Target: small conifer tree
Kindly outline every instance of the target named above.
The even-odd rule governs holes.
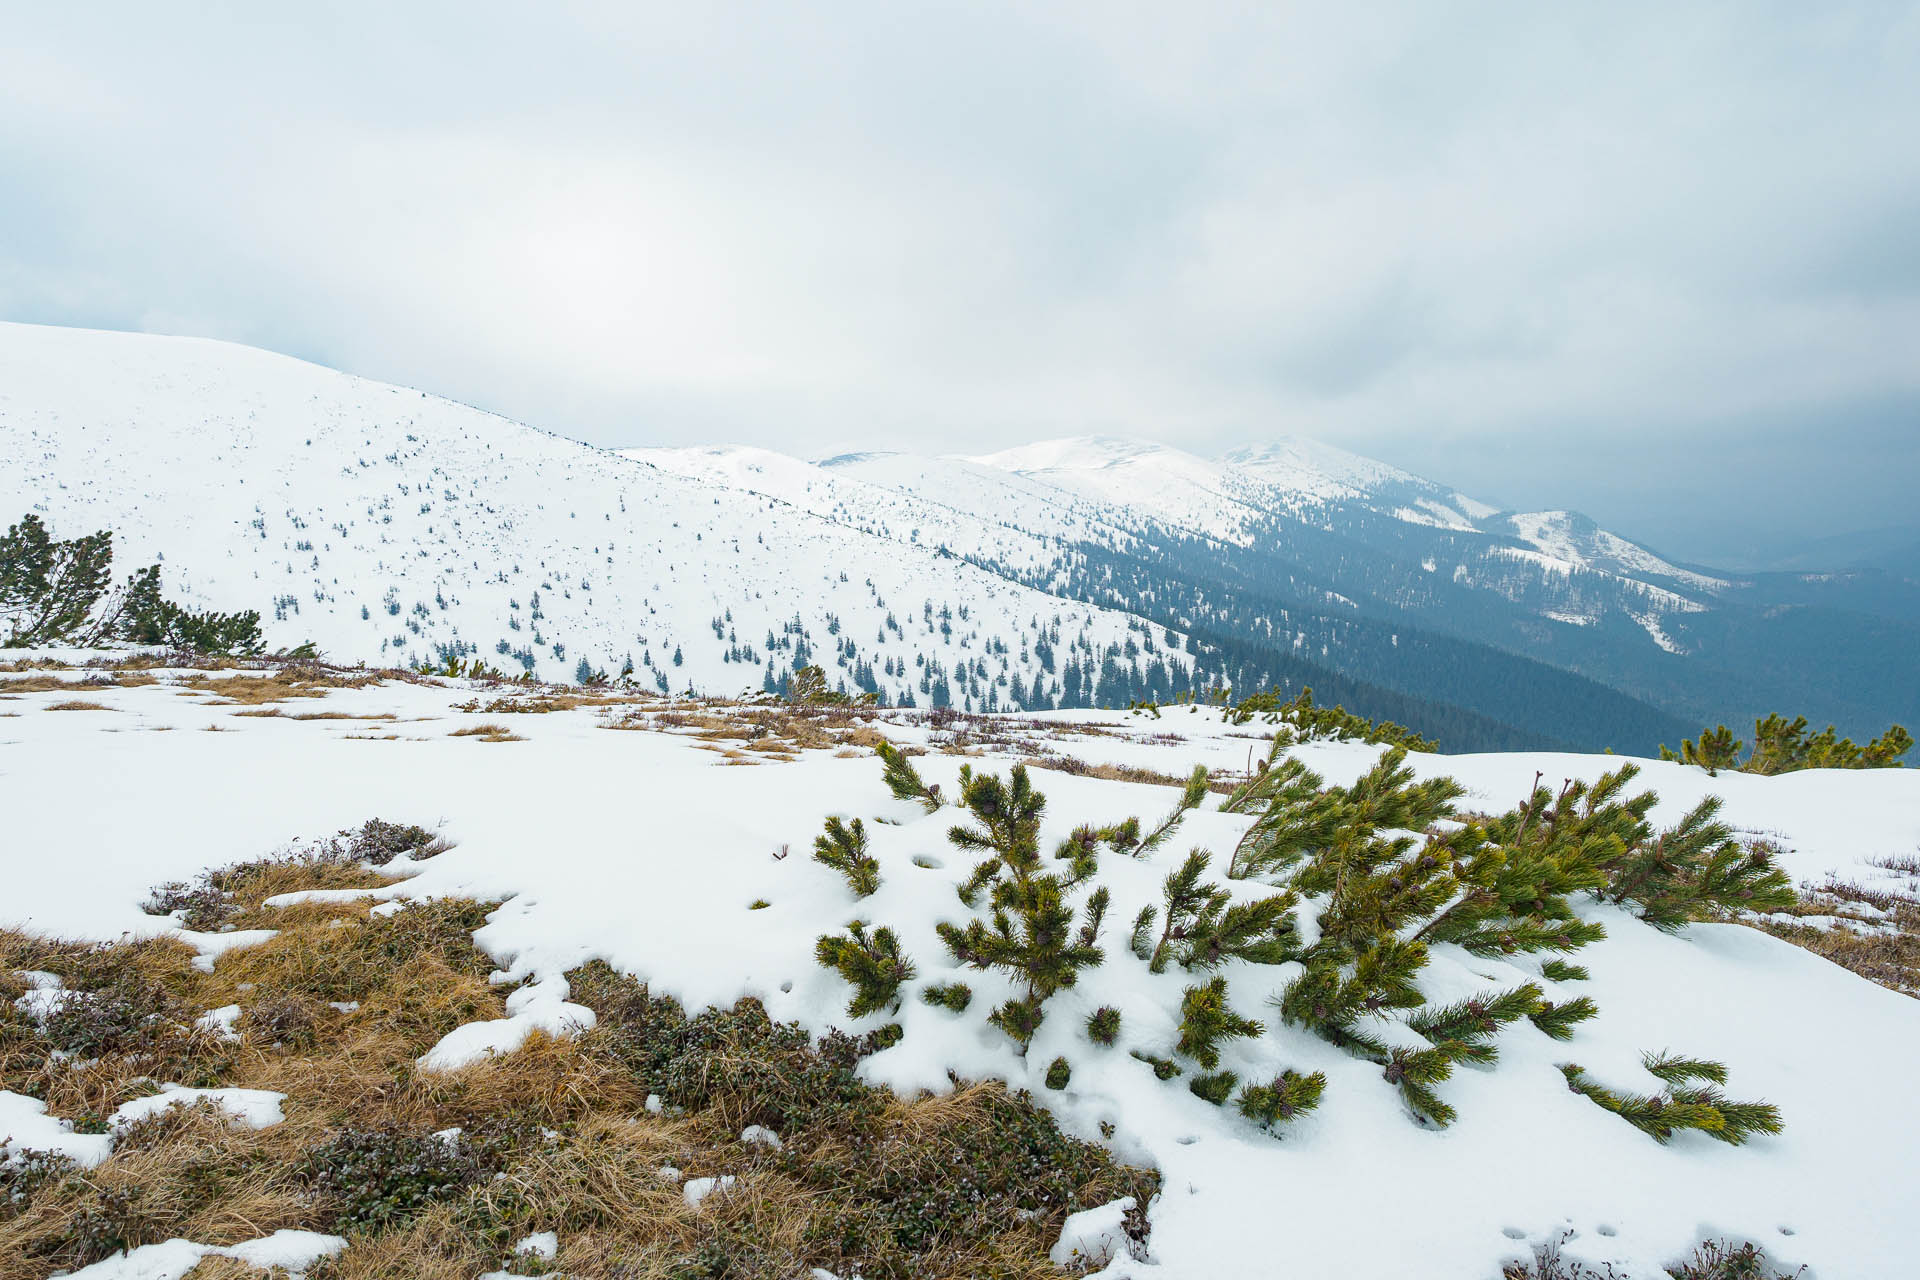
[[[1262,1023],[1236,1015],[1228,1004],[1226,979],[1217,975],[1205,984],[1186,987],[1182,1000],[1177,1051],[1210,1070],[1218,1066],[1220,1042],[1225,1039],[1259,1036],[1264,1030]]]
[[[849,925],[846,935],[823,935],[816,942],[816,958],[823,967],[835,970],[855,988],[855,994],[848,1007],[849,1016],[857,1018],[897,1004],[899,985],[914,978],[915,967],[901,950],[896,935],[887,927],[876,928],[870,936],[864,922],[856,920]]]
[[[1081,928],[1075,933],[1069,881],[1045,870],[1038,848],[1038,829],[1046,798],[1033,788],[1025,767],[1016,765],[1006,781],[962,767],[960,800],[976,824],[953,826],[948,837],[958,847],[986,854],[961,891],[970,906],[982,891],[990,890],[987,917],[970,920],[964,927],[942,920],[936,929],[956,960],[980,969],[1002,969],[1024,985],[1024,994],[1010,997],[989,1018],[1024,1049],[1044,1019],[1044,1003],[1057,991],[1074,985],[1082,969],[1099,965],[1105,959],[1096,937],[1109,900],[1104,888],[1088,898]]]

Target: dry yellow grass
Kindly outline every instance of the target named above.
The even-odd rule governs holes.
[[[295,698],[318,698],[337,688],[361,688],[384,679],[399,678],[400,672],[351,671],[313,666],[288,665],[263,674],[241,674],[218,676],[197,673],[182,677],[177,682],[178,687],[215,696],[222,705],[263,705]]]
[[[87,700],[72,699],[47,705],[44,709],[50,711],[109,711],[113,709],[101,703]]]
[[[505,726],[495,723],[485,723],[453,730],[448,736],[455,737],[474,737],[486,742],[515,742],[526,740]]]
[[[287,861],[227,872],[246,928],[278,921],[283,932],[263,945],[225,953],[208,974],[193,967],[194,951],[171,939],[93,947],[0,930],[0,1086],[33,1093],[62,1118],[96,1117],[153,1090],[153,1075],[284,1093],[284,1123],[257,1131],[236,1126],[212,1108],[176,1109],[132,1128],[100,1167],[35,1190],[19,1213],[0,1212],[0,1280],[36,1280],[101,1256],[108,1247],[180,1237],[225,1246],[285,1227],[341,1231],[341,1203],[315,1195],[306,1169],[343,1131],[423,1137],[457,1125],[487,1152],[485,1170],[386,1226],[353,1228],[348,1249],[325,1266],[329,1280],[475,1276],[504,1264],[513,1240],[537,1230],[558,1231],[562,1250],[552,1268],[578,1278],[676,1280],[710,1266],[733,1275],[805,1276],[814,1265],[875,1276],[989,1276],[1033,1280],[1058,1274],[1045,1257],[1061,1208],[1027,1222],[1008,1212],[986,1215],[977,1238],[930,1240],[924,1266],[893,1245],[882,1200],[863,1199],[884,1182],[889,1151],[910,1157],[911,1181],[935,1180],[946,1166],[975,1162],[1016,1104],[997,1086],[968,1087],[947,1098],[859,1101],[849,1113],[808,1042],[773,1039],[737,1010],[708,1033],[664,1017],[634,980],[584,969],[575,996],[597,1002],[602,1023],[577,1039],[534,1034],[519,1050],[442,1075],[419,1072],[414,1059],[452,1025],[503,1014],[503,994],[483,979],[492,962],[471,945],[488,904],[438,901],[371,918],[363,901],[263,908],[271,894],[385,879],[333,863]],[[240,1004],[237,1042],[175,1029],[155,1056],[109,1049],[86,1061],[53,1059],[11,1017],[24,968],[50,968],[83,990],[164,990],[183,1019],[216,1004]],[[634,1064],[666,1046],[680,1055],[699,1047],[686,1088],[708,1092],[683,1115],[646,1112],[651,1084]],[[767,1105],[768,1091],[825,1119],[813,1128],[788,1129],[782,1155],[739,1142],[740,1128]],[[732,1187],[691,1208],[665,1165],[691,1176],[733,1176]],[[231,1260],[207,1260],[192,1274],[206,1280],[257,1275]],[[1088,1194],[1108,1200],[1116,1184],[1096,1182]],[[873,1265],[859,1267],[860,1249],[878,1247]],[[1023,1168],[1014,1153],[995,1168]],[[842,1114],[866,1117],[843,1131]]]
[[[392,713],[354,713],[335,711],[289,714],[276,706],[266,706],[239,711],[232,713],[237,717],[268,718],[281,718],[296,721],[337,721],[342,720],[365,721],[395,721],[398,717]]]
[[[203,1260],[187,1273],[183,1280],[261,1280],[286,1273],[259,1268],[233,1258],[219,1257],[210,1257]]]
[[[1829,917],[1818,924],[1764,920],[1757,928],[1807,949],[1889,989],[1920,999],[1920,857],[1877,859],[1872,865],[1895,874],[1891,884],[1867,886],[1833,877],[1817,885],[1802,887],[1800,904],[1794,914],[1803,917]]]
[[[78,682],[66,680],[53,676],[26,676],[14,679],[0,680],[0,693],[17,694],[60,691],[80,687]]]

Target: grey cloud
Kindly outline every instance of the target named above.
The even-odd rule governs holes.
[[[1675,502],[1730,522],[1756,519],[1739,487],[1855,495],[1837,519],[1895,524],[1920,477],[1920,268],[1911,231],[1920,178],[1920,9],[1856,3],[1555,6],[678,6],[370,5],[180,9],[134,4],[30,7],[12,16],[0,60],[0,314],[17,319],[196,332],[260,344],[446,394],[604,444],[734,439],[810,454],[884,445],[977,450],[1046,434],[1119,430],[1213,451],[1289,431],[1317,435],[1520,505],[1576,505],[1642,536],[1713,546],[1714,520],[1673,520]],[[1874,439],[1871,476],[1835,440]]]

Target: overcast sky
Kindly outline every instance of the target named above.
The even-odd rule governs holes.
[[[1098,432],[1155,438],[1207,453],[1294,432],[1378,456],[1509,506],[1573,506],[1673,554],[1732,563],[1753,542],[1920,521],[1920,5],[1863,3],[1148,5],[485,5],[0,3],[0,318],[228,337],[447,395],[600,444],[747,441],[813,457],[855,447],[972,452],[1047,436]]]

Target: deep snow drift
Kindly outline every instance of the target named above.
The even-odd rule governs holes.
[[[1103,862],[1115,899],[1104,937],[1109,960],[1056,999],[1027,1058],[979,1018],[903,1001],[904,1041],[866,1062],[870,1077],[902,1089],[946,1089],[948,1069],[1025,1086],[1083,1137],[1112,1122],[1116,1150],[1164,1171],[1147,1262],[1117,1261],[1109,1273],[1139,1277],[1480,1276],[1571,1230],[1566,1254],[1646,1277],[1708,1236],[1745,1238],[1824,1279],[1901,1274],[1914,1253],[1912,1141],[1920,1126],[1910,1067],[1920,1059],[1920,1005],[1751,928],[1700,924],[1668,937],[1615,910],[1587,906],[1610,936],[1578,954],[1592,981],[1553,985],[1530,960],[1494,961],[1439,947],[1421,985],[1433,1000],[1536,980],[1557,998],[1590,994],[1602,1011],[1561,1044],[1522,1023],[1504,1033],[1495,1068],[1462,1068],[1443,1089],[1460,1118],[1444,1131],[1416,1126],[1377,1068],[1283,1026],[1264,1003],[1285,975],[1237,962],[1226,967],[1238,1011],[1270,1024],[1262,1038],[1230,1042],[1223,1063],[1254,1079],[1286,1067],[1327,1073],[1325,1102],[1277,1138],[1155,1076],[1126,1049],[1165,1050],[1183,977],[1149,974],[1125,952],[1125,924],[1189,847],[1230,848],[1248,819],[1202,811],[1147,862]],[[490,743],[451,732],[492,717],[454,710],[473,690],[424,682],[339,690],[296,709],[397,716],[384,722],[252,717],[164,681],[146,688],[86,688],[108,711],[47,711],[68,692],[18,694],[0,703],[0,806],[5,873],[0,924],[102,939],[172,927],[139,909],[149,887],[380,816],[438,827],[457,844],[391,893],[504,898],[478,940],[513,974],[534,977],[531,1016],[563,1017],[564,971],[595,955],[696,1006],[757,995],[775,1018],[845,1027],[846,984],[813,963],[813,939],[857,916],[892,925],[920,968],[914,987],[957,976],[932,926],[964,915],[953,893],[971,863],[944,838],[958,811],[926,815],[888,794],[876,760],[810,752],[791,762],[737,768],[681,731],[610,731],[606,709],[512,716],[519,742]],[[1789,872],[1804,879],[1920,848],[1920,774],[1902,770],[1708,778],[1697,770],[1647,761],[1640,783],[1662,793],[1656,820],[1670,822],[1705,793],[1722,794],[1731,823],[1782,843]],[[992,769],[1037,750],[1180,775],[1197,762],[1237,771],[1260,746],[1258,726],[1228,727],[1216,711],[1181,708],[1154,717],[1107,712],[1013,716],[998,725],[1009,741],[972,765]],[[1567,1089],[1556,1064],[1573,1060],[1618,1087],[1652,1088],[1638,1055],[1663,1048],[1726,1062],[1731,1094],[1778,1104],[1786,1131],[1735,1149],[1685,1132],[1664,1148]],[[1608,755],[1413,756],[1420,774],[1459,777],[1469,806],[1506,809],[1543,776],[1593,778],[1621,763]],[[1048,798],[1046,846],[1077,824],[1164,813],[1171,788],[1034,771]],[[885,884],[857,905],[840,879],[804,853],[830,813],[866,817]],[[1378,749],[1336,742],[1297,749],[1331,784],[1351,781]],[[1102,1003],[1124,1010],[1122,1043],[1099,1050],[1079,1030],[1084,1014]],[[934,753],[917,764],[951,794],[960,758]],[[1055,1053],[1075,1064],[1064,1094],[1039,1087]],[[886,732],[904,745],[928,741],[928,727],[903,715]],[[998,998],[997,980],[966,971],[980,1001]]]

